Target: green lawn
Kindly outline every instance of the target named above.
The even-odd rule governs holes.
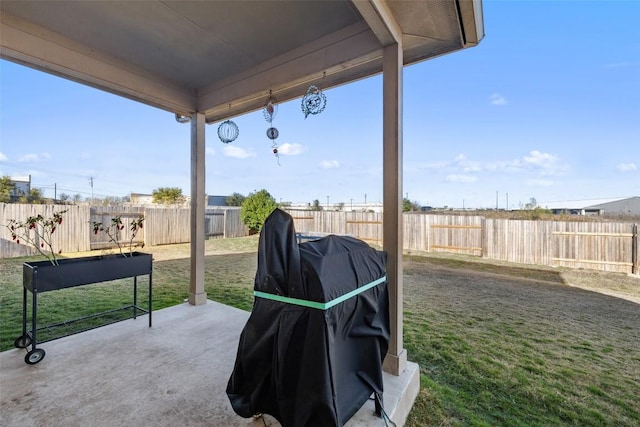
[[[421,391],[407,422],[407,426],[635,426],[640,425],[640,304],[566,285],[559,272],[475,263],[468,260],[405,256],[404,282],[405,299],[404,344],[410,360],[419,363],[421,372]],[[40,294],[39,307],[41,324],[52,323],[129,303],[131,280],[124,280]],[[228,254],[222,249],[206,257],[205,287],[209,298],[247,310],[251,310],[253,278],[256,266],[256,253]],[[21,332],[22,286],[22,259],[0,260],[0,349],[13,348],[13,341]],[[180,303],[188,296],[189,261],[159,254],[153,272],[154,310]],[[255,249],[255,238],[239,245]],[[146,280],[140,280],[140,288],[145,289]],[[164,254],[172,251],[162,248]]]

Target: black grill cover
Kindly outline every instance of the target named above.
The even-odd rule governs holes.
[[[235,365],[227,386],[227,394],[235,412],[245,418],[261,413],[271,414],[285,427],[322,426],[341,426],[352,417],[374,392],[382,394],[383,382],[381,365],[388,348],[389,336],[388,293],[386,279],[382,283],[325,310],[256,297],[251,315],[241,334]],[[259,240],[258,263],[254,291],[323,303],[327,302],[386,276],[386,254],[372,248],[362,241],[349,237],[331,235],[318,240],[298,244],[291,216],[280,210],[275,210],[266,221]]]

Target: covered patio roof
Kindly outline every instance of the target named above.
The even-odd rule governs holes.
[[[383,247],[387,254],[387,276],[389,281],[391,338],[383,369],[397,377],[405,371],[407,362],[402,340],[402,75],[403,66],[477,45],[484,36],[481,0],[436,0],[414,1],[379,0],[179,1],[154,0],[140,1],[22,1],[2,0],[0,4],[0,57],[168,111],[191,121],[191,270],[189,302],[194,305],[207,304],[204,282],[205,124],[263,108],[270,93],[280,102],[303,97],[309,85],[322,83],[322,90],[383,72]]]
[[[262,108],[270,90],[280,102],[304,96],[308,86],[321,80],[325,89],[382,72],[383,47],[399,42],[402,46],[402,63],[406,65],[476,45],[484,35],[480,0],[393,1],[389,0],[168,1],[164,0],[130,1],[22,1],[4,0],[0,2],[1,20],[1,57],[185,116],[190,116],[196,111],[204,114],[208,123]]]

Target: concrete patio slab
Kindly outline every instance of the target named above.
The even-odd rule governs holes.
[[[225,392],[227,382],[235,361],[239,336],[249,316],[247,312],[208,300],[206,305],[196,306],[182,304],[153,312],[153,327],[149,329],[146,315],[38,345],[46,351],[46,357],[35,366],[24,363],[25,349],[13,349],[0,353],[0,425],[21,427],[38,426],[126,426],[135,425],[176,427],[187,426],[276,427],[280,424],[272,418],[246,419],[239,417],[233,412]],[[386,412],[399,427],[403,425],[419,390],[419,370],[416,364],[411,363],[401,376],[384,375],[384,400]],[[385,422],[374,415],[372,399],[348,422],[347,427],[372,426],[385,426]]]

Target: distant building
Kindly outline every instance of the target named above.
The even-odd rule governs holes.
[[[640,215],[640,197],[636,196],[635,197],[616,199],[605,199],[585,200],[561,202],[553,202],[539,205],[542,207],[550,210],[555,214],[593,215],[626,215],[635,216]]]
[[[148,205],[153,203],[153,195],[149,194],[135,193],[130,193],[130,204],[139,205]]]
[[[226,200],[228,196],[214,195],[208,195],[207,198],[206,206],[227,206]]]
[[[320,203],[319,206],[321,210],[328,211],[361,212],[370,212],[383,213],[383,204],[379,202],[361,203],[348,203],[340,202],[338,203],[331,203],[328,205],[324,203]],[[287,202],[286,208],[294,210],[312,210],[313,207],[311,203],[307,202]]]
[[[10,194],[11,200],[15,202],[22,196],[30,194],[31,190],[31,175],[27,175],[25,176],[20,176],[10,177],[10,180],[13,182],[14,186]]]

